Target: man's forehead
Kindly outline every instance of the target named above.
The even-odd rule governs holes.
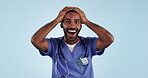
[[[68,12],[67,14],[66,12],[65,18],[80,18],[80,17],[79,13],[73,12]]]
[[[72,20],[74,19],[68,18],[63,19],[66,20]],[[73,20],[80,21],[80,19],[79,19],[75,19]]]

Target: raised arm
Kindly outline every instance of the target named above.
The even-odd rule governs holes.
[[[72,9],[76,11],[80,14],[81,18],[81,22],[86,25],[97,34],[100,38],[97,42],[96,44],[97,50],[100,50],[105,48],[109,46],[114,40],[114,38],[110,32],[109,32],[105,29],[100,26],[89,21],[86,17],[83,11],[80,9],[76,7],[75,7]]]
[[[51,22],[42,27],[32,36],[31,41],[32,43],[36,48],[45,52],[47,52],[49,46],[48,45],[47,40],[46,42],[45,38],[48,34],[56,25],[62,21],[67,11],[71,10],[73,8],[71,7],[66,7],[62,9],[59,13],[56,19],[55,19]]]

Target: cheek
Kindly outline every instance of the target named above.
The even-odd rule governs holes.
[[[66,26],[63,26],[63,30],[66,34],[67,28]]]
[[[63,27],[64,32],[66,32],[66,28]]]
[[[82,28],[81,24],[80,26],[77,26],[78,30],[81,30],[81,26]]]
[[[68,26],[68,25],[63,23],[63,28],[67,28]]]

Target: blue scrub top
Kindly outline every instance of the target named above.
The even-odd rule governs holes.
[[[65,43],[63,39],[60,45],[60,48],[64,56],[67,63],[67,66],[69,71],[69,75],[65,77],[62,78],[94,78],[94,74],[92,64],[92,56],[97,55],[102,55],[104,53],[104,49],[102,50],[100,51],[102,52],[96,53],[96,42],[97,42],[99,38],[94,37],[90,37],[84,38],[85,37],[80,37],[83,42],[85,43],[87,51],[87,53],[89,64],[81,66],[78,66],[76,62],[78,60],[81,58],[83,58],[85,54],[84,44],[80,41],[79,42],[74,48],[73,52],[70,52],[69,48],[68,47]],[[57,65],[55,65],[56,61],[56,55],[58,52],[58,45],[59,41],[63,38],[61,37],[57,38],[53,38],[47,39],[46,37],[47,42],[48,40],[49,49],[48,47],[48,52],[46,53],[42,51],[40,51],[40,54],[43,56],[50,56],[52,59],[52,78],[61,78],[56,76],[59,75],[57,76],[61,75],[59,76],[66,75],[68,73],[67,70],[66,65],[62,56],[59,56]]]

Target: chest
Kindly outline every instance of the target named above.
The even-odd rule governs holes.
[[[63,56],[68,62],[75,62],[77,60],[81,58],[83,58],[86,57],[86,54],[88,56],[90,55],[89,49],[88,48],[84,47],[84,44],[81,43],[79,43],[71,48],[73,48],[73,51],[72,52],[70,51],[69,46],[66,45],[66,44],[61,44],[61,45],[58,45],[58,48],[56,49],[56,54],[55,54],[55,57],[57,55],[57,53],[62,54],[61,60]],[[56,58],[56,57],[55,58]]]

